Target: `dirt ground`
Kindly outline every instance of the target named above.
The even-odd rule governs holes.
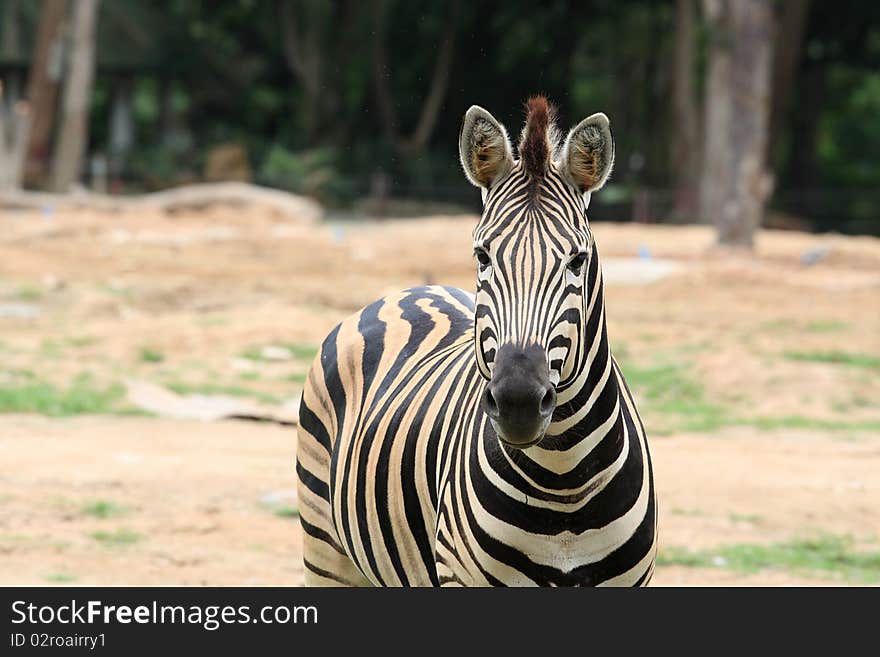
[[[0,584],[300,584],[302,573],[294,478],[295,428],[233,420],[207,422],[136,415],[120,391],[126,381],[145,381],[183,392],[226,395],[279,406],[296,398],[315,347],[338,320],[386,292],[427,282],[473,288],[474,272],[470,241],[474,217],[436,217],[416,220],[312,225],[290,222],[267,212],[218,209],[176,214],[0,213],[0,418]],[[606,268],[607,311],[612,345],[634,387],[651,440],[660,504],[661,550],[710,551],[736,545],[769,545],[817,535],[847,536],[856,550],[877,551],[880,519],[880,239],[764,231],[753,256],[717,251],[708,228],[599,224],[593,227]],[[691,567],[667,559],[657,566],[655,585],[835,584],[843,581],[832,572],[771,568],[749,573],[726,567]],[[654,282],[634,275],[646,267],[668,273]]]

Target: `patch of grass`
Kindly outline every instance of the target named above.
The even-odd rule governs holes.
[[[836,350],[829,351],[803,352],[792,351],[783,353],[786,359],[797,361],[838,364],[867,369],[880,371],[880,357],[873,356]]]
[[[850,422],[846,421],[809,418],[801,416],[784,416],[782,417],[763,417],[739,419],[734,423],[752,426],[764,430],[772,430],[781,428],[832,431],[880,431],[880,421],[873,420],[857,421]]]
[[[52,583],[70,583],[77,582],[78,578],[77,576],[65,573],[54,573],[46,576],[45,581]]]
[[[27,302],[38,301],[44,297],[44,290],[38,287],[29,285],[25,285],[20,287],[16,293],[16,297],[18,300]]]
[[[165,360],[164,354],[150,347],[144,347],[140,348],[139,357],[139,361],[147,363],[159,363]]]
[[[706,401],[702,385],[691,376],[687,366],[671,364],[659,364],[643,367],[628,363],[622,369],[628,383],[636,395],[645,398],[645,414],[658,416],[661,421],[653,424],[651,432],[657,434],[667,433],[672,430],[689,431],[713,431],[730,422],[723,408],[716,404]],[[661,420],[665,415],[666,421]]]
[[[15,384],[0,385],[0,413],[35,413],[51,416],[66,416],[90,413],[123,413],[129,411],[122,405],[125,395],[125,389],[121,384],[115,383],[100,385],[88,374],[81,374],[75,378],[67,388],[59,388],[45,381],[31,380]]]
[[[307,372],[295,372],[284,377],[283,379],[284,381],[296,383],[301,385],[305,383],[307,376]]]
[[[729,513],[729,518],[732,522],[739,523],[743,523],[756,524],[760,523],[762,519],[760,515],[754,514],[742,514],[734,512]]]
[[[100,531],[92,532],[89,536],[103,545],[107,547],[120,547],[134,544],[140,541],[142,537],[139,533],[126,529],[119,529],[115,531]]]
[[[762,322],[759,326],[760,331],[784,331],[796,329],[796,324],[793,320],[787,319],[774,319]]]
[[[261,347],[249,347],[240,353],[240,357],[253,361],[260,362],[264,360]]]
[[[707,517],[708,513],[700,509],[691,509],[675,508],[670,511],[674,515],[692,517]]]
[[[104,519],[121,515],[127,512],[127,508],[112,501],[106,500],[96,500],[85,505],[81,508],[81,512],[86,515],[98,518]]]
[[[16,368],[6,370],[5,375],[6,380],[16,379],[28,381],[32,381],[36,379],[36,374],[33,370]]]
[[[61,343],[55,340],[46,339],[41,342],[40,351],[43,356],[50,358],[60,358],[63,354],[63,347]]]
[[[315,358],[319,350],[319,347],[310,343],[285,343],[283,346],[290,350],[296,359],[310,362]]]
[[[274,515],[283,518],[292,518],[299,517],[299,511],[297,507],[289,506],[282,506],[273,510]]]
[[[318,352],[318,347],[310,343],[303,343],[294,342],[290,343],[275,343],[266,346],[273,346],[283,348],[290,352],[292,358],[297,360],[310,362],[314,359]],[[268,360],[263,355],[263,346],[251,346],[240,353],[240,357],[259,362]]]
[[[658,553],[656,563],[659,566],[672,566],[699,567],[713,567],[713,556],[704,552],[692,552],[687,549],[673,546],[661,549]]]
[[[812,321],[806,325],[806,331],[813,333],[820,333],[837,332],[846,330],[850,327],[847,323],[839,321]]]
[[[179,394],[226,395],[230,396],[251,398],[267,404],[279,404],[282,400],[274,395],[234,385],[224,385],[207,383],[197,384],[178,382],[165,383],[169,389]]]
[[[79,348],[93,345],[97,343],[98,339],[93,336],[74,336],[72,337],[66,338],[65,343],[72,347]]]
[[[197,325],[205,327],[209,327],[224,326],[229,324],[229,319],[224,317],[199,317],[194,321]]]
[[[723,546],[716,550],[692,552],[681,548],[668,548],[661,551],[657,561],[659,565],[678,565],[690,567],[722,567],[746,573],[753,573],[765,569],[781,569],[797,573],[830,575],[851,582],[868,584],[880,581],[880,552],[852,551],[852,539],[845,537],[824,534],[814,538],[767,545],[743,544]]]
[[[259,372],[255,371],[246,371],[248,372],[243,372],[239,374],[238,379],[246,381],[255,381],[260,380],[261,376]]]

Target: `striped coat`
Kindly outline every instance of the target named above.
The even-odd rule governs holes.
[[[507,169],[476,180],[488,182],[483,217],[475,232],[478,266],[477,294],[439,286],[413,288],[375,302],[341,323],[327,336],[308,376],[301,405],[297,469],[307,585],[535,585],[558,586],[646,584],[652,575],[656,548],[656,504],[648,446],[633,400],[610,350],[606,328],[601,270],[597,249],[585,220],[586,203],[563,160],[548,159],[537,176],[520,144],[521,159],[502,163]],[[516,445],[505,439],[505,418],[495,415],[484,399],[500,375],[503,346],[540,348],[542,368],[554,401],[535,443]],[[554,152],[551,134],[530,111],[526,132],[537,123],[547,136],[548,157]]]

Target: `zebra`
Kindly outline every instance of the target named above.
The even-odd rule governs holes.
[[[460,160],[468,180],[482,190],[483,210],[473,235],[477,274],[476,295],[442,285],[416,287],[379,299],[335,327],[325,339],[307,377],[300,406],[297,469],[306,586],[526,586],[647,585],[653,573],[656,553],[657,516],[653,474],[644,428],[608,342],[601,268],[586,213],[591,194],[603,186],[613,167],[614,147],[608,117],[598,112],[578,123],[562,142],[555,124],[555,109],[541,96],[530,98],[516,160],[505,127],[483,108],[474,105],[465,114],[459,140]]]

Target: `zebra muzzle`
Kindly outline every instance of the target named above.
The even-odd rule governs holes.
[[[498,352],[493,366],[492,377],[483,394],[482,407],[500,440],[513,447],[524,448],[538,444],[543,438],[556,406],[556,391],[549,379],[549,371],[546,351],[540,346],[535,344],[522,347],[506,343]]]

